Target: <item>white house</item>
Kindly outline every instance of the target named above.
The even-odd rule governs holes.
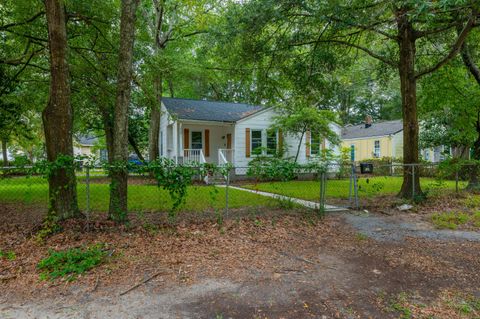
[[[267,155],[272,155],[280,148],[284,149],[284,157],[291,157],[296,155],[298,145],[301,144],[298,162],[303,163],[313,160],[319,155],[322,148],[331,149],[334,153],[339,154],[338,147],[307,132],[300,142],[300,136],[294,136],[271,130],[276,111],[272,108],[245,104],[172,98],[162,98],[159,145],[160,149],[160,155],[174,160],[178,163],[189,163],[193,162],[222,164],[230,163],[237,167],[246,167],[251,160],[260,154]],[[331,128],[340,135],[341,129],[338,125],[332,123]]]

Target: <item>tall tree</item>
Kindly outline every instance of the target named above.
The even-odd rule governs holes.
[[[131,90],[133,55],[133,51],[135,36],[136,11],[140,0],[122,0],[121,9],[120,40],[118,70],[117,89],[113,120],[114,120],[113,133],[113,152],[112,157],[114,162],[110,173],[111,177],[109,215],[112,219],[118,222],[125,222],[127,219],[127,201],[128,171],[125,165],[128,160],[128,110],[130,102]]]
[[[165,84],[168,85],[169,94],[172,98],[174,94],[173,90],[172,67],[168,61],[167,55],[172,54],[166,51],[172,42],[181,42],[197,35],[206,33],[204,21],[207,19],[207,15],[216,1],[210,0],[199,0],[193,2],[189,0],[151,0],[145,2],[142,10],[143,22],[145,22],[144,31],[144,36],[147,40],[145,45],[148,49],[145,59],[148,71],[150,76],[143,75],[149,83],[141,85],[145,95],[150,95],[149,125],[148,138],[148,151],[150,160],[156,160],[159,156],[159,134],[161,111],[161,101]],[[183,54],[176,51],[176,55]]]
[[[438,1],[431,0],[413,1],[409,0],[389,1],[358,0],[350,1],[317,2],[312,1],[257,1],[247,2],[246,14],[239,21],[240,28],[247,23],[244,46],[257,51],[267,49],[274,60],[286,53],[293,54],[299,57],[310,56],[318,64],[323,63],[315,59],[332,51],[332,44],[342,48],[344,52],[356,53],[361,52],[396,70],[400,81],[400,92],[402,103],[404,149],[403,158],[405,164],[415,164],[419,161],[418,138],[419,129],[417,115],[417,80],[426,75],[436,71],[456,56],[469,32],[476,26],[478,17],[478,2],[468,0],[459,2],[454,0]],[[408,198],[422,193],[418,174],[411,174],[410,167],[404,175],[399,196]],[[269,45],[272,39],[280,39],[275,46]],[[451,19],[453,12],[463,19]],[[455,30],[460,25],[461,31],[457,36]],[[292,51],[292,46],[298,51]]]
[[[69,73],[67,59],[67,38],[64,1],[60,0],[45,0],[45,5],[48,29],[48,40],[50,56],[50,73],[51,77],[49,99],[47,106],[42,113],[48,162],[58,162],[62,165],[53,165],[54,169],[49,175],[49,188],[50,208],[51,212],[57,215],[59,219],[74,217],[79,214],[76,189],[76,179],[73,164],[73,151],[72,134],[73,112],[70,101],[70,94]],[[62,156],[66,156],[65,160],[62,160]]]

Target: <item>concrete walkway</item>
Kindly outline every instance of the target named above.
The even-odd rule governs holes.
[[[278,194],[255,190],[230,185],[229,188],[248,192],[256,194],[281,200],[286,200],[303,206],[308,208],[315,209],[319,209],[319,203],[311,201],[296,198]],[[347,208],[325,204],[325,212],[333,212],[348,211],[349,209]],[[225,188],[225,185],[216,185],[217,187],[221,187]]]

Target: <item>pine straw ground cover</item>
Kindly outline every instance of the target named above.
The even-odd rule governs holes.
[[[341,215],[330,215],[320,220],[310,213],[298,211],[264,210],[233,211],[222,227],[216,224],[213,216],[180,216],[177,226],[167,226],[164,219],[153,213],[140,221],[132,214],[132,225],[128,228],[115,226],[100,215],[91,225],[88,233],[84,221],[71,221],[63,223],[63,231],[48,238],[45,243],[38,243],[34,236],[41,218],[41,210],[22,211],[20,206],[0,206],[0,250],[15,252],[15,259],[0,258],[0,305],[16,300],[52,300],[59,296],[79,297],[88,294],[98,296],[116,295],[160,270],[160,276],[137,289],[151,293],[175,286],[188,286],[209,278],[227,279],[263,293],[251,300],[223,293],[199,302],[197,311],[208,317],[218,313],[240,318],[253,318],[259,310],[267,318],[298,318],[317,317],[324,314],[334,318],[362,318],[370,316],[377,318],[393,318],[413,316],[422,318],[475,318],[479,316],[478,304],[480,279],[480,243],[468,242],[442,242],[410,238],[402,242],[378,242],[360,235],[347,225]],[[103,244],[111,256],[103,264],[69,282],[65,280],[41,281],[36,265],[52,249],[57,250]],[[287,302],[277,303],[260,298],[269,291],[297,291],[297,296]],[[145,227],[146,220],[151,227]]]
[[[400,211],[398,207],[406,203],[410,204],[410,202],[402,200],[392,195],[384,195],[361,200],[361,209],[379,214],[390,215],[397,215],[406,221],[415,222],[422,222],[438,229],[464,230],[471,231],[480,231],[480,194],[475,192],[461,191],[458,193],[452,192],[448,192],[440,194],[430,194],[425,201],[415,204],[409,211]]]

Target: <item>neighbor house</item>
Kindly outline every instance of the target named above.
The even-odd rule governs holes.
[[[283,148],[283,157],[292,157],[296,155],[297,149],[300,142],[299,163],[305,163],[318,157],[322,148],[331,149],[334,153],[339,154],[339,147],[332,144],[328,141],[322,141],[314,134],[306,133],[303,138],[271,129],[276,112],[273,108],[246,104],[172,98],[162,98],[159,144],[161,156],[173,159],[177,163],[210,163],[223,164],[230,163],[238,167],[246,167],[251,160],[260,155],[272,156]],[[338,125],[332,124],[331,128],[339,134],[341,130]]]
[[[99,151],[95,149],[95,147],[98,142],[98,138],[94,136],[90,135],[79,135],[74,137],[73,145],[74,151],[74,155],[77,156],[99,156]]]
[[[357,125],[347,125],[342,130],[342,148],[349,148],[352,161],[362,161],[377,158],[388,157],[398,159],[403,158],[403,120],[398,120],[378,122],[373,122],[371,117],[367,116],[364,123]],[[420,157],[426,161],[435,162],[441,162],[445,157],[445,152],[450,150],[443,146],[420,150]]]

